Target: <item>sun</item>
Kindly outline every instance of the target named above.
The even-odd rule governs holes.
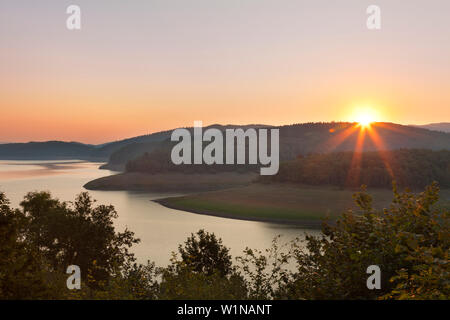
[[[370,125],[374,120],[370,115],[364,114],[360,116],[356,119],[359,124],[364,127],[366,127]]]
[[[358,108],[355,112],[353,119],[356,122],[362,127],[369,127],[373,122],[377,121],[377,112],[374,110],[370,108]]]

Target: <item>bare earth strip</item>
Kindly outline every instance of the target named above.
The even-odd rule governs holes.
[[[248,185],[256,178],[257,174],[253,173],[233,173],[204,174],[185,174],[179,173],[157,174],[131,173],[125,173],[104,177],[88,182],[84,187],[90,190],[134,190],[154,192],[172,192],[189,193],[222,189]]]

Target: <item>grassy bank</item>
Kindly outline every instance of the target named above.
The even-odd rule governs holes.
[[[342,190],[332,187],[322,187],[302,186],[286,184],[254,184],[243,187],[178,197],[173,197],[157,200],[158,203],[171,208],[202,214],[238,219],[275,222],[280,223],[299,224],[319,227],[322,219],[328,216],[333,220],[346,209],[356,209],[352,197],[356,190]],[[393,198],[392,191],[385,189],[369,189],[369,193],[374,197],[374,208],[381,209],[387,207]],[[441,200],[446,206],[450,206],[450,190],[443,190]]]

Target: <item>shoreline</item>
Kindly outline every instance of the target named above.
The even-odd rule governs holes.
[[[316,229],[320,230],[323,222],[321,219],[315,220],[307,220],[309,219],[301,220],[282,219],[270,218],[245,216],[215,212],[186,208],[172,204],[170,201],[171,197],[167,198],[149,200],[155,202],[167,208],[190,213],[210,216],[231,219],[236,220],[240,220],[258,222],[277,224],[292,226],[296,226],[306,228]]]
[[[237,173],[198,174],[169,173],[157,174],[151,174],[136,172],[124,172],[110,175],[92,180],[86,183],[83,187],[89,190],[120,191],[120,190],[162,192],[192,193],[219,190],[248,185],[255,179],[256,174],[252,173],[245,173],[241,174]]]

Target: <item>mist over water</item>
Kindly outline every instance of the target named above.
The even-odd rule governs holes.
[[[120,231],[126,228],[134,232],[137,237],[141,239],[141,243],[134,245],[132,250],[141,264],[150,259],[160,266],[168,265],[172,250],[176,251],[179,244],[183,243],[190,234],[202,229],[213,232],[222,239],[224,244],[231,249],[232,256],[241,255],[245,247],[263,250],[270,247],[272,239],[278,235],[282,235],[282,241],[288,241],[297,237],[303,237],[305,232],[318,235],[320,231],[287,225],[280,225],[269,223],[238,220],[202,215],[167,208],[150,200],[178,195],[145,192],[125,191],[89,191],[92,197],[97,200],[97,204],[113,204],[118,213],[118,217],[115,221],[116,228]],[[87,162],[74,160],[58,161],[9,161],[0,161],[0,191],[4,192],[11,202],[12,207],[18,207],[26,193],[32,191],[50,191],[53,196],[65,201],[73,201],[76,195],[85,190],[83,186],[87,181],[116,173],[111,171],[97,169],[102,163]]]

